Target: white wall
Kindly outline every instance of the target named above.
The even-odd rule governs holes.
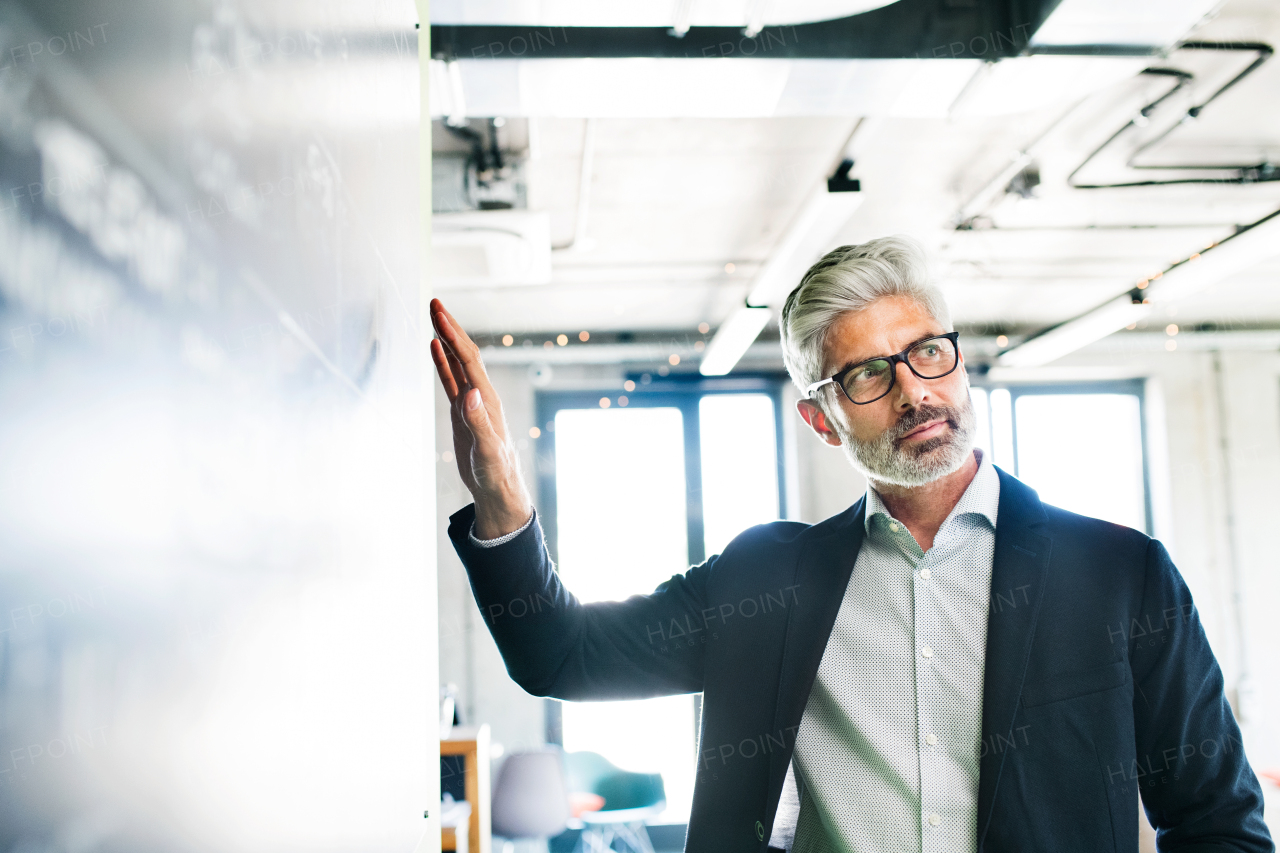
[[[1223,669],[1255,769],[1280,768],[1280,662],[1274,651],[1280,647],[1273,624],[1280,601],[1280,587],[1274,539],[1280,500],[1280,353],[1259,351],[1127,353],[1122,357],[1102,351],[1076,355],[1069,363],[1095,366],[1121,364],[1155,380],[1157,392],[1148,402],[1150,419],[1163,417],[1168,449],[1151,461],[1167,478],[1168,519],[1155,533],[1167,545],[1194,596],[1211,643]]]

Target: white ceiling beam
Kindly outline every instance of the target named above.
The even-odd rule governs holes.
[[[1113,0],[1062,0],[1031,38],[1032,47],[1097,45],[1167,47],[1182,37],[1211,13],[1222,0],[1126,0],[1118,3]]]

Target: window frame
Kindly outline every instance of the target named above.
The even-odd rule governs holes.
[[[685,470],[688,566],[697,565],[706,559],[702,500],[700,402],[704,396],[731,394],[764,394],[773,401],[779,519],[797,510],[795,495],[788,495],[788,436],[784,390],[790,379],[770,373],[745,373],[722,377],[705,377],[698,374],[677,374],[664,377],[652,372],[626,372],[621,380],[582,388],[536,389],[534,407],[539,434],[534,441],[539,517],[548,551],[553,561],[559,564],[555,438],[554,430],[546,429],[561,409],[599,409],[600,397],[610,397],[615,406],[618,396],[628,397],[628,408],[677,408],[682,414]],[[563,720],[559,701],[549,698],[545,705],[545,743],[563,746]],[[694,694],[695,744],[701,724],[701,694]],[[635,391],[622,391],[621,386],[626,379],[635,382]]]
[[[990,419],[990,392],[1002,388],[1010,393],[1011,427],[1013,438],[1013,469],[1009,473],[1019,477],[1017,403],[1022,396],[1117,394],[1132,395],[1138,399],[1143,493],[1144,534],[1154,536],[1154,515],[1152,497],[1151,456],[1145,380],[1141,378],[1081,381],[1041,382],[988,381],[985,377],[970,373],[971,387],[983,389],[988,395],[988,418]]]

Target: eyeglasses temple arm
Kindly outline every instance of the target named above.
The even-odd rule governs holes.
[[[815,391],[827,384],[832,383],[835,381],[834,377],[830,377],[812,384],[806,389],[806,399],[812,399]]]

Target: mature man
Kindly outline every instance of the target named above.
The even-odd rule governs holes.
[[[944,300],[929,278],[922,250],[904,237],[836,249],[812,267],[786,301],[780,323],[786,367],[805,395],[798,413],[825,443],[840,447],[869,483],[866,495],[849,509],[816,525],[780,521],[745,530],[719,554],[643,596],[583,606],[562,586],[552,565],[477,349],[439,302],[433,302],[433,357],[450,401],[457,461],[475,503],[452,516],[449,535],[469,574],[476,599],[487,620],[512,677],[530,693],[570,700],[637,698],[702,691],[704,700],[696,789],[685,849],[692,851],[922,852],[1137,851],[1138,794],[1165,850],[1272,851],[1258,783],[1246,760],[1219,670],[1186,587],[1161,544],[1135,531],[1054,508],[973,448],[974,421],[964,363]],[[518,618],[492,603],[533,602]]]

